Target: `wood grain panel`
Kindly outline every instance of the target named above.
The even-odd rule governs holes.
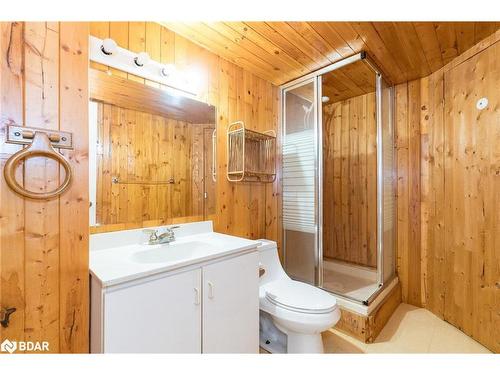
[[[391,317],[394,312],[401,303],[401,289],[399,284],[394,287],[394,288],[384,299],[379,306],[373,313],[368,316],[368,322],[367,327],[366,342],[370,343],[374,342],[377,337]]]
[[[500,84],[499,64],[500,44],[498,42],[484,51],[445,73],[444,97],[445,101],[444,135],[445,139],[445,171],[444,175],[445,189],[445,236],[444,247],[446,263],[444,318],[465,332],[482,342],[496,352],[500,351],[499,327],[500,323],[500,291],[498,283],[500,272],[498,266],[500,262],[500,218],[499,214],[500,200],[500,121],[498,88]],[[476,108],[476,101],[483,96],[489,99],[488,107],[482,111]]]
[[[376,134],[375,99],[375,94],[371,93],[323,106],[323,151],[323,167],[324,171],[323,182],[324,206],[323,227],[323,253],[325,257],[371,267],[376,267],[376,241],[372,233],[376,233],[376,187],[376,153],[376,149],[373,145]]]
[[[421,237],[420,226],[420,195],[421,191],[420,186],[420,123],[421,115],[420,111],[424,109],[421,105],[421,83],[419,79],[408,83],[408,176],[409,196],[408,219],[408,266],[410,269],[408,283],[408,302],[419,307],[422,303],[421,298],[422,295],[420,282],[421,276],[421,260],[420,241]]]
[[[60,28],[60,129],[74,133],[74,150],[65,150],[64,154],[71,163],[74,179],[72,186],[60,199],[60,246],[62,250],[59,261],[60,267],[60,351],[65,353],[88,352],[89,311],[88,230],[89,225],[88,210],[89,205],[88,182],[88,47],[89,27],[87,23],[66,23],[62,22]]]
[[[88,39],[89,27],[87,23],[3,22],[1,26],[0,50],[2,57],[0,65],[1,117],[1,165],[20,147],[4,143],[5,125],[13,124],[63,130],[73,132],[75,150],[63,152],[71,163],[74,179],[69,189],[58,198],[47,201],[26,200],[12,193],[1,177],[0,304],[4,307],[16,307],[17,311],[12,315],[9,327],[0,327],[0,339],[48,341],[50,352],[88,352],[88,168],[87,103]],[[37,191],[51,190],[62,181],[64,174],[55,163],[35,157],[17,168],[18,181],[23,181],[25,187]]]
[[[25,274],[24,270],[25,258],[25,232],[24,221],[25,213],[24,200],[18,197],[7,185],[2,173],[1,180],[1,213],[0,290],[1,303],[3,307],[14,307],[18,310],[12,315],[10,324],[7,329],[0,326],[0,340],[8,339],[13,340],[24,340],[25,334],[24,330],[26,313],[25,308]],[[7,158],[22,147],[5,143],[6,126],[10,124],[23,124],[23,113],[25,105],[23,93],[25,80],[23,72],[24,66],[23,52],[24,40],[24,24],[19,22],[2,22],[1,27],[1,58],[0,66],[1,70],[0,79],[1,100],[0,111],[2,171]],[[21,165],[17,170],[16,176],[19,181],[23,181],[23,171]]]
[[[444,284],[445,280],[444,235],[444,202],[445,198],[444,185],[444,70],[439,70],[428,77],[428,103],[429,107],[428,114],[428,126],[422,129],[422,170],[427,170],[427,174],[422,173],[422,183],[427,185],[427,188],[422,190],[422,213],[427,212],[427,216],[422,218],[422,251],[425,255],[426,262],[424,283],[426,296],[425,300],[427,308],[442,319],[444,315]]]
[[[401,283],[402,297],[403,302],[407,302],[408,298],[408,258],[409,240],[408,236],[409,210],[409,195],[408,174],[409,170],[408,161],[409,156],[408,127],[408,85],[405,83],[395,86],[395,114],[396,138],[395,142],[397,165],[397,197],[396,201],[397,207],[397,233],[396,237],[397,273]]]
[[[25,200],[25,271],[27,275],[37,275],[36,281],[26,284],[25,296],[26,304],[25,326],[26,338],[32,341],[49,341],[52,350],[59,351],[59,328],[57,324],[59,316],[59,259],[60,255],[59,238],[59,228],[52,224],[59,222],[59,198],[49,201]],[[51,30],[46,23],[28,22],[24,26],[25,86],[25,99],[27,103],[39,103],[39,105],[28,105],[23,109],[26,123],[49,129],[57,129],[59,125],[59,29]],[[33,158],[25,162],[25,175],[30,177],[25,182],[25,187],[33,191],[52,191],[59,185],[59,164],[52,160],[43,158]],[[41,310],[38,306],[45,306]]]
[[[392,315],[401,302],[401,288],[399,283],[390,292],[381,302],[378,308],[373,311],[370,315],[364,316],[347,309],[341,308],[341,317],[335,328],[363,342],[370,343],[374,342],[377,337]]]
[[[421,105],[422,93],[420,80],[416,80],[396,86],[396,98],[395,102],[396,124],[397,182],[397,238],[396,242],[397,250],[397,272],[402,284],[402,301],[418,306],[424,305],[421,281],[422,266],[421,253],[421,167],[420,163],[421,153],[421,132],[420,132],[422,113],[427,111],[427,106]]]
[[[192,22],[188,23],[172,22],[163,23],[170,29],[255,74],[277,85],[361,51],[366,51],[384,73],[388,80],[394,83],[401,83],[424,77],[437,70],[460,54],[496,31],[500,26],[499,22],[286,22]]]

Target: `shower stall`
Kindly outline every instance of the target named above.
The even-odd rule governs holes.
[[[281,86],[282,117],[283,193],[283,252],[285,268],[292,278],[312,284],[333,293],[351,307],[370,306],[373,301],[388,291],[388,287],[396,284],[395,263],[395,182],[393,103],[393,90],[374,63],[362,52]]]

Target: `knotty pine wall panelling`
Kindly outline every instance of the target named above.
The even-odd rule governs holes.
[[[397,268],[402,290],[402,301],[426,308],[495,352],[500,352],[500,292],[499,243],[500,239],[499,194],[499,136],[500,116],[498,112],[499,59],[500,33],[498,31],[425,78],[397,85],[396,95],[397,209]],[[476,108],[477,99],[488,97],[489,105],[482,111]]]
[[[370,93],[323,106],[323,193],[325,197],[323,212],[323,253],[324,257],[376,268],[377,261],[376,248],[376,172],[377,165],[376,146],[376,112],[375,93]]]
[[[10,124],[68,131],[73,133],[74,149],[61,151],[72,166],[73,180],[68,190],[56,199],[46,200],[24,199],[12,192],[6,184],[2,173],[0,180],[1,197],[0,206],[0,304],[4,307],[14,307],[18,310],[12,315],[9,327],[0,327],[0,339],[40,341],[49,341],[49,352],[78,353],[88,352],[88,294],[88,125],[88,24],[63,22],[2,22],[1,26],[0,57],[0,158],[2,166],[13,153],[19,150],[20,146],[5,143],[5,128]],[[18,181],[23,181],[25,188],[36,191],[49,191],[60,185],[65,174],[55,162],[42,158],[33,158],[17,167]]]

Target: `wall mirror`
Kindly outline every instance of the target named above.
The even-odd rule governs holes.
[[[215,107],[162,88],[159,84],[148,85],[90,68],[89,77],[90,100],[89,104],[90,222],[92,233],[205,220],[210,220],[215,213],[215,181],[217,177],[215,171]]]

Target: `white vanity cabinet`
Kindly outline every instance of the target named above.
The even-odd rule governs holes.
[[[243,253],[224,257],[178,269],[105,287],[93,276],[91,283],[91,353],[257,353],[259,344],[258,255],[256,248]]]
[[[258,253],[256,251],[249,254],[214,263],[203,267],[203,325],[202,352],[207,353],[258,353],[259,345],[259,303],[258,292],[259,288],[258,265]]]

